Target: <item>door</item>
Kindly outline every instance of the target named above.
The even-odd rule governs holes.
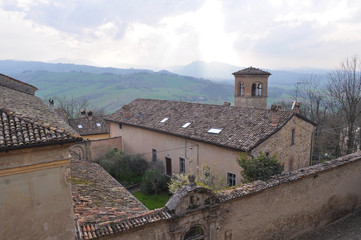
[[[172,175],[172,171],[171,158],[166,157],[165,159],[166,161],[166,175],[170,176]]]

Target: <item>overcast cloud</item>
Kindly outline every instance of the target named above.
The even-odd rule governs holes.
[[[222,1],[212,0],[181,0],[177,1],[145,0],[122,1],[118,0],[86,0],[82,1],[68,0],[53,1],[49,0],[6,0],[0,2],[0,45],[1,59],[9,59],[82,63],[103,66],[123,67],[132,66],[152,67],[157,69],[169,66],[187,64],[196,60],[223,62],[240,66],[255,66],[265,68],[319,67],[326,68],[335,68],[339,61],[346,57],[361,53],[361,4],[359,0],[350,1],[334,0],[303,1],[291,0],[233,0]]]

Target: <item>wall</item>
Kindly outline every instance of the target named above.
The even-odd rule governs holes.
[[[109,134],[96,134],[92,135],[83,135],[82,138],[86,140],[93,140],[104,139],[109,138]]]
[[[294,116],[283,128],[276,133],[270,138],[265,141],[252,150],[251,153],[255,157],[259,155],[259,151],[268,152],[271,154],[269,155],[277,154],[277,158],[281,163],[283,165],[286,172],[309,166],[312,147],[311,144],[312,134],[315,128],[312,124],[301,119],[296,116]],[[295,129],[294,145],[291,145],[291,130]]]
[[[102,139],[94,140],[86,140],[79,143],[73,145],[69,150],[74,159],[85,159],[90,161],[94,161],[95,160],[99,157],[103,155],[108,151],[114,148],[116,148],[120,150],[122,150],[122,138],[120,137],[115,137],[111,138]]]
[[[126,239],[183,239],[185,233],[193,226],[200,226],[205,234],[205,239],[219,240],[266,239],[293,239],[302,234],[316,229],[348,214],[361,206],[361,153],[359,153],[340,158],[336,160],[278,176],[266,182],[257,181],[237,188],[224,191],[217,194],[220,201],[218,204],[194,210],[185,211],[169,219],[153,223],[148,223],[116,235],[111,238],[119,240]],[[190,191],[188,197],[195,194]]]
[[[111,139],[113,137],[115,137],[122,136],[122,129],[120,128],[120,124],[118,123],[113,122],[109,122],[109,126],[110,130],[109,131]]]
[[[236,159],[239,155],[238,151],[226,148],[219,147],[214,145],[165,134],[153,131],[126,125],[122,125],[124,143],[123,141],[124,152],[135,154],[143,154],[146,159],[150,162],[152,162],[152,149],[156,149],[157,153],[158,161],[157,165],[161,165],[160,169],[165,169],[165,157],[171,158],[172,162],[172,173],[180,173],[179,157],[184,158],[185,160],[186,173],[190,172],[195,173],[202,170],[202,165],[208,165],[218,176],[226,182],[227,172],[236,174],[236,184],[240,184],[241,177],[240,173],[242,169],[237,163]]]
[[[75,230],[71,196],[71,186],[69,172],[69,164],[70,156],[67,151],[68,145],[54,145],[52,146],[31,148],[6,152],[0,152],[0,237],[8,240],[15,239],[74,239],[75,235]]]

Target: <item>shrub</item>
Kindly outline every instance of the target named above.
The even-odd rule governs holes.
[[[264,181],[269,180],[271,176],[282,173],[284,167],[279,163],[277,159],[277,155],[275,154],[271,157],[262,152],[259,152],[260,155],[256,158],[251,158],[253,159],[248,158],[247,153],[241,153],[240,157],[236,159],[238,163],[243,169],[241,174],[246,182],[250,182],[258,180],[262,180]]]
[[[147,169],[142,179],[141,187],[141,191],[144,193],[151,194],[157,194],[157,193],[167,189],[167,182],[165,177],[159,170],[155,169]]]

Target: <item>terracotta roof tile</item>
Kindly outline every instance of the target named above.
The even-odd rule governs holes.
[[[192,103],[161,100],[141,99],[136,99],[105,119],[107,120],[148,129],[174,135],[188,138],[243,151],[249,151],[278,130],[295,114],[290,111],[280,111],[280,121],[276,124],[272,124],[272,110],[218,105]],[[208,133],[211,128],[222,130],[218,133]],[[182,127],[187,123],[192,123],[186,127]]]
[[[257,68],[250,67],[243,69],[233,73],[233,75],[271,75],[271,73],[269,73],[269,72],[258,69],[258,68]]]
[[[81,136],[88,135],[101,134],[105,134],[109,133],[109,126],[108,122],[104,120],[105,116],[93,116],[91,121],[86,117],[73,119],[69,119],[68,121],[70,126],[78,132]],[[81,125],[81,127],[78,126]]]
[[[30,119],[14,113],[4,109],[0,109],[0,151],[5,151],[13,149],[22,148],[35,145],[46,145],[54,143],[67,142],[79,141],[81,140],[80,136],[68,132],[63,129],[56,128],[44,123],[36,122]]]

